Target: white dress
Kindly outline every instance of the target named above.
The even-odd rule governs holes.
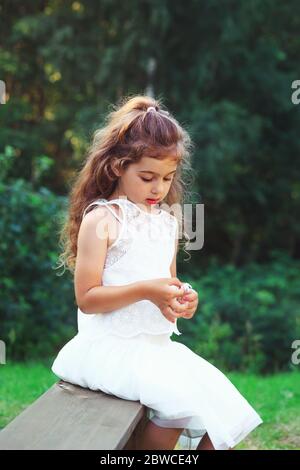
[[[78,332],[59,352],[52,366],[52,371],[63,380],[125,399],[139,401],[147,407],[147,415],[157,426],[183,428],[182,435],[191,438],[201,437],[207,432],[216,450],[235,446],[263,421],[245,398],[221,371],[183,344],[171,339],[172,334],[181,335],[176,323],[169,322],[155,304],[147,300],[142,300],[108,313],[86,314],[78,308]],[[88,208],[96,205],[105,205],[114,215],[121,225],[118,237],[108,249],[101,282],[104,286],[123,285],[142,280],[171,277],[170,266],[174,255],[177,226],[177,218],[161,208],[159,213],[146,212],[128,199],[107,200],[102,198],[90,204],[84,211],[83,218]],[[116,212],[114,205],[120,208],[121,218]]]

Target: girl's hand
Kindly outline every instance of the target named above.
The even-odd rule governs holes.
[[[187,310],[188,302],[185,302],[185,304],[182,304],[175,298],[182,297],[185,293],[184,289],[181,287],[183,283],[176,277],[171,278],[165,278],[155,279],[147,281],[142,281],[145,286],[145,297],[156,305],[160,309],[162,313],[167,319],[173,323],[175,323],[176,318],[183,316],[180,314]],[[175,286],[179,287],[179,289],[173,287]]]
[[[198,303],[199,301],[198,294],[195,290],[191,290],[185,294],[184,295],[179,301],[181,303],[185,302],[183,301],[188,301],[188,306],[185,310],[180,316],[184,318],[189,319],[193,317],[197,309]]]

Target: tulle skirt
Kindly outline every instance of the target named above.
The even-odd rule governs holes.
[[[144,333],[128,338],[111,334],[98,338],[88,338],[79,333],[59,351],[51,369],[60,379],[94,390],[98,390],[128,400],[139,401],[146,406],[148,418],[160,427],[182,428],[182,435],[192,439],[201,437],[207,432],[215,449],[220,450],[231,448],[235,446],[263,421],[259,415],[226,376],[217,368],[184,345],[171,339],[170,334],[153,335]]]

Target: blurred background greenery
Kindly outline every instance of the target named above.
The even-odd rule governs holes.
[[[293,376],[290,392],[299,408],[299,365],[291,364],[292,342],[300,337],[300,236],[300,172],[299,107],[291,102],[292,82],[300,77],[300,4],[295,0],[284,2],[273,0],[226,1],[210,0],[182,2],[166,0],[118,2],[114,0],[88,1],[11,1],[0,2],[0,79],[6,83],[6,104],[0,106],[0,321],[0,337],[7,345],[7,366],[17,361],[49,361],[76,332],[76,308],[72,278],[67,272],[60,278],[54,268],[59,253],[58,240],[59,222],[66,208],[71,179],[79,168],[94,130],[100,126],[111,104],[126,94],[147,94],[162,98],[164,103],[189,132],[195,144],[192,160],[195,177],[193,190],[195,201],[205,206],[205,233],[203,249],[191,252],[191,260],[185,261],[187,254],[180,252],[178,262],[178,278],[192,284],[199,294],[199,308],[192,321],[181,319],[177,323],[183,335],[175,340],[181,341],[221,369],[259,377],[282,373]]]

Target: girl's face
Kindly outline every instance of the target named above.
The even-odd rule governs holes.
[[[142,157],[142,159],[137,163],[130,164],[120,177],[118,183],[119,183],[117,191],[119,196],[127,196],[133,203],[142,204],[147,208],[161,201],[165,198],[169,191],[177,166],[176,159],[169,157],[163,160],[158,160],[154,158],[146,157]],[[151,203],[151,199],[156,201],[152,202]]]

